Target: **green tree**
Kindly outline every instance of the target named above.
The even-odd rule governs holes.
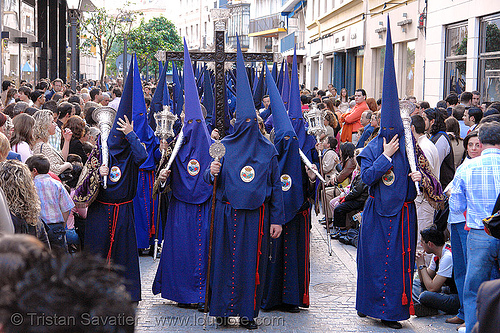
[[[156,17],[146,22],[142,19],[139,26],[131,30],[128,39],[128,49],[132,52],[136,53],[138,61],[139,70],[144,74],[146,65],[153,70],[157,65],[157,61],[155,57],[156,52],[160,50],[171,51],[183,51],[183,45],[182,40],[178,34],[175,26],[171,21],[161,15],[160,17]]]
[[[81,46],[82,52],[89,53],[94,47],[101,63],[101,74],[100,78],[101,86],[103,85],[107,60],[118,36],[121,36],[125,30],[129,20],[133,20],[135,17],[135,13],[125,12],[121,12],[117,15],[113,16],[107,13],[106,9],[102,8],[99,8],[95,11],[85,13],[80,20],[81,33],[85,38]],[[127,20],[123,20],[126,16]]]

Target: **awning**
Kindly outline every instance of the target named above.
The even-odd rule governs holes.
[[[22,68],[22,71],[25,72],[33,72],[33,67],[28,63],[30,62],[26,62]]]
[[[257,32],[251,33],[247,36],[252,37],[272,37],[277,35],[278,33],[283,32],[287,32],[287,29],[283,28],[273,28],[275,29],[271,29]]]

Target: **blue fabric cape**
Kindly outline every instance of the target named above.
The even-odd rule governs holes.
[[[291,221],[299,210],[303,203],[304,199],[302,184],[302,169],[301,160],[299,154],[299,142],[286,111],[279,92],[266,64],[265,68],[267,69],[266,76],[268,91],[272,108],[275,133],[274,145],[278,153],[278,162],[280,169],[281,179],[285,208],[285,222]]]
[[[211,162],[209,151],[211,140],[204,121],[201,109],[194,77],[193,70],[186,43],[184,47],[185,113],[184,125],[182,130],[184,135],[184,142],[175,159],[172,170],[172,179],[176,179],[171,184],[173,194],[177,199],[187,203],[196,204],[200,204],[206,201],[212,194],[212,186],[203,181],[203,171],[209,167]]]
[[[307,133],[305,127],[305,121],[303,117],[301,106],[299,81],[296,55],[294,49],[294,55],[292,67],[289,104],[288,113],[293,127],[299,141],[299,146],[304,153],[312,163],[313,156],[312,155],[316,142],[315,138]]]
[[[225,137],[222,141],[226,148],[226,154],[224,157],[223,168],[229,168],[228,175],[225,186],[225,197],[231,198],[231,205],[236,209],[247,209],[254,210],[261,206],[264,202],[266,195],[261,189],[266,187],[268,177],[270,161],[277,153],[273,145],[266,139],[262,135],[258,128],[257,117],[253,102],[252,95],[245,68],[240,46],[238,39],[237,48],[238,46],[237,57],[236,115],[235,132]],[[240,174],[243,168],[248,166],[252,167],[254,171],[254,178],[249,182],[244,182]]]

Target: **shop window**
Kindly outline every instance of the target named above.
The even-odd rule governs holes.
[[[479,66],[479,88],[483,101],[500,101],[500,14],[489,16],[481,19],[480,32],[480,43]]]
[[[416,42],[412,40],[411,42],[403,43],[401,44],[402,50],[401,65],[400,63],[401,73],[401,89],[399,93],[401,97],[413,96],[415,95],[414,90],[415,61],[415,48]]]
[[[467,22],[462,22],[446,27],[446,42],[445,65],[445,87],[444,96],[448,95],[452,92],[459,94],[466,90],[466,68],[467,46]]]
[[[375,72],[374,78],[375,80],[375,89],[374,98],[377,99],[382,98],[383,78],[384,71],[385,51],[385,46],[375,50],[376,57]]]

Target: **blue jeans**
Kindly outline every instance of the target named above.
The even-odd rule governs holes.
[[[450,224],[451,241],[453,265],[453,270],[455,283],[458,291],[458,295],[460,302],[460,308],[457,317],[463,320],[465,317],[464,315],[463,300],[464,282],[466,273],[467,255],[467,239],[468,231],[464,229],[465,225],[465,221],[463,222]]]
[[[416,277],[413,282],[412,292],[413,296],[412,296],[415,304],[419,303],[425,306],[443,311],[449,314],[456,314],[460,307],[460,303],[459,299],[458,294],[453,294],[449,293],[449,287],[445,286],[443,287],[441,292],[434,292],[428,291],[423,287],[423,283]]]
[[[47,233],[51,247],[52,251],[60,252],[64,253],[68,253],[68,250],[66,238],[66,231],[63,223],[47,223],[48,231]]]
[[[498,263],[496,260],[500,252],[500,240],[486,234],[483,229],[471,229],[468,234],[467,241],[467,268],[464,285],[464,296],[463,300],[465,316],[466,332],[470,333],[472,329],[477,321],[476,310],[476,305],[477,293],[480,285],[484,282],[492,279],[494,269],[498,269]]]

